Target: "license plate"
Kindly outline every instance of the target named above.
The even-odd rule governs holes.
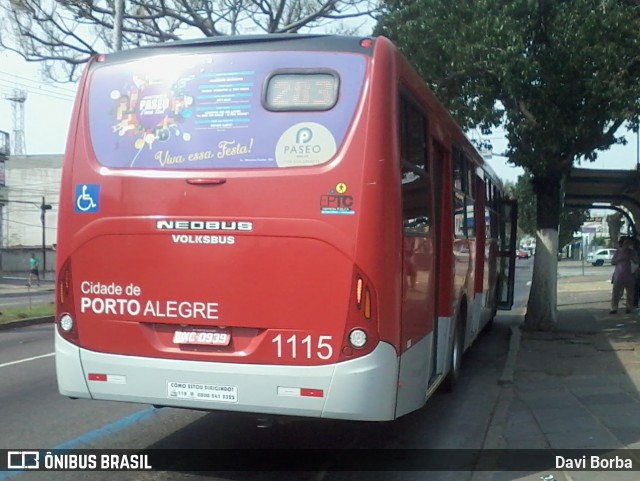
[[[174,332],[173,341],[174,344],[190,345],[225,346],[229,345],[231,338],[231,333],[225,330],[215,329],[217,330],[178,330]]]

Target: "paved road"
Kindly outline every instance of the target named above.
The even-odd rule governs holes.
[[[0,449],[111,448],[139,449],[144,448],[197,448],[216,449],[257,447],[283,449],[306,448],[481,448],[499,392],[498,380],[505,362],[508,344],[508,326],[509,315],[498,318],[495,328],[482,336],[465,357],[462,378],[453,394],[437,393],[424,408],[393,423],[378,424],[306,420],[259,430],[251,417],[221,413],[207,413],[167,408],[160,409],[139,405],[67,399],[57,394],[53,353],[53,325],[42,325],[0,332]],[[261,473],[204,474],[198,479],[252,480],[281,481],[287,479],[325,481],[376,479],[428,479],[432,481],[464,481],[470,479],[471,473],[453,472],[431,473],[410,472],[380,473],[309,472],[305,473]],[[50,472],[11,475],[11,479],[26,480],[36,479],[67,480],[178,481],[195,479],[194,474],[173,472],[103,473]],[[517,263],[516,308],[522,308],[531,274],[532,259]],[[0,481],[10,478],[0,472]]]
[[[565,259],[558,263],[558,277],[583,276],[597,276],[606,273],[612,274],[613,270],[613,266],[609,264],[601,266],[594,266],[585,262]]]

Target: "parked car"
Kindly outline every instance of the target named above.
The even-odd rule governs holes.
[[[613,256],[615,252],[615,249],[601,249],[594,252],[589,253],[586,260],[594,266],[601,266],[606,263],[610,264]]]
[[[529,250],[523,249],[518,249],[516,252],[516,257],[522,259],[528,259],[531,255]]]

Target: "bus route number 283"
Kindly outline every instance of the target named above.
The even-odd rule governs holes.
[[[293,359],[300,358],[313,359],[311,358],[316,357],[322,360],[327,360],[331,358],[333,354],[333,349],[331,345],[332,336],[318,336],[317,343],[311,334],[305,336],[293,334],[288,337],[278,334],[273,337],[272,342],[276,347],[276,353],[278,358],[288,357]]]

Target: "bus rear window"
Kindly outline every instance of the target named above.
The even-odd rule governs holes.
[[[316,73],[293,72],[289,73],[276,73],[268,80],[265,98],[265,105],[269,110],[280,111],[315,110],[322,111],[331,109],[336,104],[339,87],[338,75],[330,73]]]
[[[368,60],[366,56],[354,53],[270,51],[236,52],[205,52],[189,54],[166,54],[118,62],[94,63],[89,82],[88,117],[91,142],[98,164],[117,169],[173,169],[192,170],[302,167],[325,163],[335,156],[345,138],[361,96]]]

